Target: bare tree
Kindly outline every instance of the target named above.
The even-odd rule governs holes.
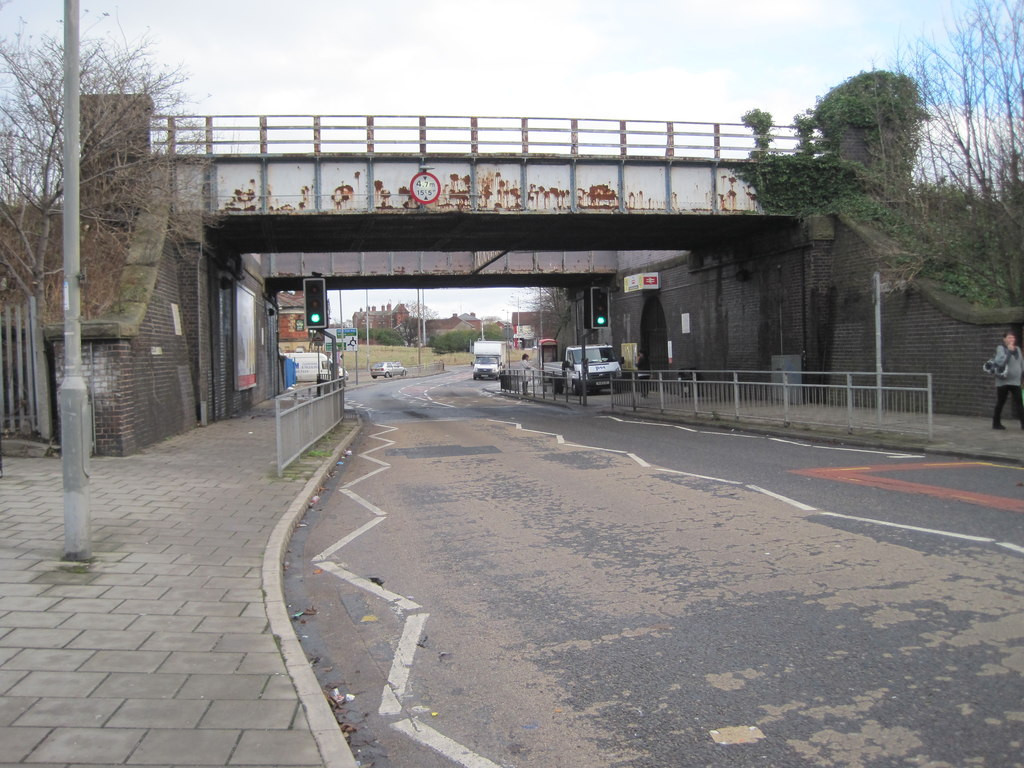
[[[524,292],[525,303],[529,310],[537,314],[538,326],[534,331],[546,338],[559,338],[563,331],[572,327],[572,309],[573,303],[566,288],[544,287]]]
[[[922,40],[902,55],[901,69],[916,79],[924,106],[930,117],[923,139],[914,206],[908,215],[926,252],[931,256],[933,269],[961,282],[968,298],[1013,306],[1024,305],[1024,56],[1024,0],[977,0],[948,28],[946,41]]]
[[[108,40],[82,40],[80,57],[82,102],[81,172],[82,268],[87,278],[83,292],[83,317],[95,316],[110,307],[126,249],[137,215],[155,202],[169,202],[161,187],[160,155],[149,151],[149,125],[153,110],[172,111],[184,102],[180,88],[186,78],[180,69],[165,69],[153,63],[151,41],[127,42]],[[52,37],[32,38],[21,34],[0,41],[0,277],[6,278],[7,296],[35,297],[43,320],[59,319],[61,287],[61,220],[64,190],[63,145],[63,43]]]
[[[396,326],[395,331],[398,332],[407,346],[421,346],[421,340],[422,322],[428,320],[437,319],[437,312],[425,306],[422,306],[422,318],[415,314],[411,314],[401,323]]]

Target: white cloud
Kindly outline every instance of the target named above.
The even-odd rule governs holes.
[[[154,39],[156,53],[166,66],[182,63],[192,76],[186,88],[195,98],[196,114],[449,115],[604,118],[659,121],[738,122],[743,113],[755,107],[771,111],[777,123],[787,123],[837,84],[861,71],[888,65],[899,42],[942,30],[945,20],[971,0],[732,0],[726,4],[697,0],[526,0],[503,4],[462,0],[393,0],[384,4],[353,0],[251,0],[243,4],[203,0],[85,0],[82,5],[82,35],[136,40],[148,32]],[[62,0],[12,0],[0,8],[0,34],[11,36],[26,22],[26,31],[61,35]],[[464,301],[445,292],[432,292],[431,306],[443,315],[509,305],[514,289],[503,289],[475,306],[482,293]],[[377,304],[406,299],[381,297]]]
[[[751,107],[765,108],[784,123],[836,84],[862,70],[885,65],[899,40],[938,26],[951,1],[959,5],[967,0],[849,0],[837,4],[814,0],[734,0],[725,6],[701,0],[522,0],[514,4],[479,3],[462,0],[394,0],[386,5],[318,0],[289,3],[253,0],[242,6],[201,0],[177,0],[173,4],[90,0],[82,10],[83,34],[136,38],[149,30],[166,64],[182,63],[193,75],[188,87],[197,100],[196,111],[220,114],[449,114],[604,117],[659,120],[734,121]],[[60,1],[14,0],[0,11],[3,28],[13,31],[18,18],[26,18],[31,29],[59,32]]]

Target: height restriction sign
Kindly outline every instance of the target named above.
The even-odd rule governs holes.
[[[440,183],[437,177],[427,171],[422,171],[413,176],[410,183],[411,196],[417,202],[424,205],[432,203],[436,201],[440,194]]]

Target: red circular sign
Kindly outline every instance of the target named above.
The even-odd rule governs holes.
[[[415,174],[410,183],[411,196],[417,202],[423,204],[429,204],[434,202],[440,197],[441,186],[437,177],[427,171],[423,171]]]

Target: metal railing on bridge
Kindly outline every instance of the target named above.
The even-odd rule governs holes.
[[[755,147],[754,135],[745,125],[737,123],[526,117],[264,115],[182,116],[155,116],[150,132],[153,148],[174,155],[243,156],[286,154],[413,154],[593,156],[701,159],[745,159]],[[774,151],[794,151],[799,140],[792,127],[773,127]]]
[[[932,375],[922,373],[744,371],[662,371],[626,372],[611,382],[610,402],[611,408],[668,414],[683,414],[725,421],[746,421],[798,426],[838,428],[849,432],[884,432],[933,437],[933,400]],[[509,370],[502,379],[502,390],[537,399],[570,399],[568,383],[555,387],[555,376],[538,370]]]

